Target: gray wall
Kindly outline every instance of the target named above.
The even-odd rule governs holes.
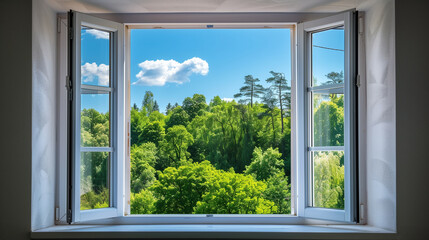
[[[397,181],[396,185],[397,201],[397,228],[399,235],[399,239],[422,239],[429,238],[426,225],[429,211],[426,195],[427,189],[426,185],[429,165],[426,151],[429,133],[428,123],[429,109],[426,105],[429,86],[429,48],[426,35],[423,26],[427,23],[426,14],[429,5],[427,1],[410,0],[404,1],[397,0],[395,3],[396,85],[396,157]],[[31,219],[30,208],[31,204],[32,134],[32,30],[32,5],[30,0],[3,1],[1,7],[0,21],[2,32],[0,39],[0,46],[1,50],[0,59],[1,86],[0,90],[1,114],[1,127],[0,188],[2,192],[0,200],[2,214],[0,218],[0,239],[28,239],[31,226]],[[386,172],[382,169],[380,175]],[[381,201],[379,207],[384,207]]]
[[[0,239],[28,239],[30,235],[31,179],[31,157],[32,151],[31,138],[32,132],[31,128],[32,118],[32,2],[28,0],[16,0],[12,1],[2,1],[0,5],[0,23],[1,27],[0,40],[0,128],[0,199]]]
[[[429,1],[423,0],[415,0],[409,1],[397,0],[395,8],[396,40],[396,101],[397,165],[397,226],[400,239],[429,239],[428,229],[429,217],[428,188],[429,172],[429,159],[428,155],[429,143],[429,108],[428,104],[429,78],[429,46],[427,25],[429,22],[428,17]]]

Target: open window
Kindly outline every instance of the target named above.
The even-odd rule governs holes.
[[[241,214],[239,221],[246,223],[301,223],[302,219],[292,219],[296,216],[346,222],[356,222],[357,215],[356,146],[357,139],[355,106],[356,102],[355,29],[355,12],[347,12],[325,18],[290,26],[291,64],[291,102],[292,134],[290,132],[292,149],[291,165],[292,195],[287,197],[292,206],[291,215],[274,218],[270,216],[258,218],[249,221],[250,216]],[[125,80],[125,69],[129,70],[131,62],[124,59],[125,40],[123,24],[118,23],[71,11],[69,15],[69,49],[68,53],[69,65],[68,82],[70,106],[69,137],[69,169],[68,222],[79,222],[126,215],[130,213],[129,207],[130,193],[130,172],[127,160],[130,148],[129,141],[133,134],[129,121],[130,111],[142,112],[136,106],[130,110],[129,80]],[[166,223],[217,223],[236,222],[238,218],[232,220],[226,216],[215,216],[204,213],[190,220],[189,216],[166,219],[139,216],[122,220],[126,223],[155,223],[151,220]],[[238,116],[248,108],[252,108],[252,99],[248,107],[236,106],[218,97],[214,100],[229,106]],[[266,114],[254,114],[254,118],[269,118],[267,107],[262,104],[258,107]],[[283,135],[283,120],[279,118],[278,128]],[[286,78],[281,74],[274,75],[273,80]],[[284,115],[280,106],[280,116]],[[294,67],[296,62],[297,66],[296,75]],[[213,101],[212,108],[218,104]],[[200,130],[200,124],[194,128]],[[233,173],[224,171],[224,175]],[[129,127],[131,134],[126,134]],[[183,160],[179,156],[177,162]],[[295,50],[295,40],[298,44]],[[218,120],[214,115],[213,121]],[[272,120],[273,130],[275,124]]]
[[[124,116],[124,59],[123,55],[124,43],[123,25],[118,23],[71,11],[68,16],[69,36],[68,54],[69,64],[68,76],[69,102],[69,129],[68,182],[69,186],[67,222],[76,222],[123,215],[123,192],[124,138],[125,127]],[[97,40],[89,42],[86,38],[94,38]],[[93,49],[92,54],[87,54],[89,48]]]
[[[355,108],[356,101],[355,30],[355,13],[348,12],[313,21],[298,24],[298,67],[297,90],[297,134],[298,194],[298,215],[305,217],[351,222],[356,222],[356,202],[357,198],[356,185],[356,126],[355,121],[356,117]]]

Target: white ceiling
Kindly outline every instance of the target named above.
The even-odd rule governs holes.
[[[355,8],[360,4],[369,0],[46,0],[53,8],[59,12],[65,12],[71,9],[86,13],[157,13],[190,12],[337,12]]]

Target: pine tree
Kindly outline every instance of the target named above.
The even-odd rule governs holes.
[[[252,108],[253,106],[254,98],[259,98],[260,94],[264,94],[264,89],[262,85],[256,83],[260,81],[258,78],[253,78],[253,76],[252,75],[249,75],[245,76],[244,86],[240,88],[240,93],[235,94],[234,97],[235,98],[248,97],[244,99],[242,99],[238,102],[245,103],[251,102],[250,103]]]
[[[282,134],[284,131],[284,109],[285,107],[289,113],[290,109],[290,103],[291,99],[290,92],[291,89],[289,85],[288,87],[287,81],[283,73],[279,73],[272,71],[269,72],[274,75],[266,80],[267,83],[271,83],[271,87],[276,94],[280,108],[281,120]]]

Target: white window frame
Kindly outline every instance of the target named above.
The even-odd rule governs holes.
[[[71,27],[68,32],[69,38],[69,59],[70,63],[68,88],[69,87],[71,126],[74,134],[70,134],[71,138],[69,162],[69,192],[70,197],[68,204],[67,221],[75,223],[85,221],[119,216],[123,216],[123,196],[124,188],[123,184],[125,151],[125,101],[124,64],[119,64],[124,62],[124,25],[77,12],[69,12],[69,19],[68,23]],[[110,33],[110,86],[106,87],[102,86],[81,86],[81,26],[84,26],[100,30],[107,31]],[[110,207],[105,208],[86,210],[80,210],[80,170],[81,152],[110,152],[109,163],[109,193]],[[110,123],[110,147],[81,147],[80,139],[81,113],[81,96],[82,90],[98,91],[110,93]]]
[[[356,204],[357,200],[356,175],[356,159],[355,155],[357,131],[356,132],[355,95],[356,89],[355,80],[356,76],[355,61],[355,43],[354,34],[355,30],[354,19],[355,13],[351,11],[316,20],[298,24],[298,53],[297,106],[297,114],[295,115],[297,124],[296,153],[297,151],[298,177],[298,215],[307,218],[314,218],[346,222],[357,222],[357,209]],[[309,206],[311,196],[309,186],[312,179],[311,174],[310,161],[309,155],[313,149],[309,146],[311,127],[310,122],[311,92],[310,83],[312,76],[311,34],[318,31],[330,29],[339,26],[344,26],[344,116],[344,147],[317,147],[318,150],[344,150],[344,164],[345,168],[344,183],[344,193],[345,203],[344,210],[313,207]]]
[[[137,215],[127,216],[130,212],[129,202],[130,198],[129,179],[130,161],[129,140],[130,117],[128,109],[130,109],[130,65],[130,29],[159,27],[170,28],[204,28],[209,24],[132,24],[124,25],[84,14],[77,14],[82,17],[77,21],[94,24],[87,26],[109,31],[116,31],[118,37],[117,52],[117,85],[116,89],[117,115],[116,124],[117,140],[115,152],[117,164],[114,174],[117,174],[115,185],[118,194],[115,195],[117,204],[112,208],[79,211],[79,187],[75,186],[72,223],[87,224],[90,219],[92,224],[180,224],[209,223],[278,224],[348,224],[353,221],[352,214],[345,214],[346,210],[339,214],[333,209],[317,209],[305,207],[304,197],[306,198],[305,190],[299,182],[305,181],[302,162],[297,160],[303,156],[303,134],[304,126],[299,122],[306,117],[302,107],[305,102],[305,88],[303,78],[305,62],[303,62],[304,56],[304,50],[301,43],[304,39],[301,33],[305,29],[310,30],[311,24],[320,27],[320,23],[327,22],[325,27],[329,27],[330,21],[341,16],[349,21],[353,14],[349,12],[338,15],[302,24],[286,23],[263,23],[251,24],[223,23],[216,28],[264,28],[268,27],[287,28],[291,29],[291,57],[292,77],[291,82],[292,116],[296,116],[292,119],[291,164],[291,215],[279,215],[275,214],[259,215],[203,215]],[[80,66],[80,55],[74,57],[75,66]],[[74,169],[75,173],[73,177],[78,178],[80,174],[75,164]],[[75,39],[80,39],[80,29],[74,32]],[[80,70],[76,75],[79,80],[75,85],[80,84]],[[353,203],[349,197],[348,211]],[[344,79],[352,79],[351,72]],[[347,174],[349,183],[352,174]],[[75,90],[74,97],[80,98]],[[81,50],[76,49],[79,55]],[[80,127],[80,118],[75,120],[79,122]],[[343,20],[345,25],[348,21]]]

